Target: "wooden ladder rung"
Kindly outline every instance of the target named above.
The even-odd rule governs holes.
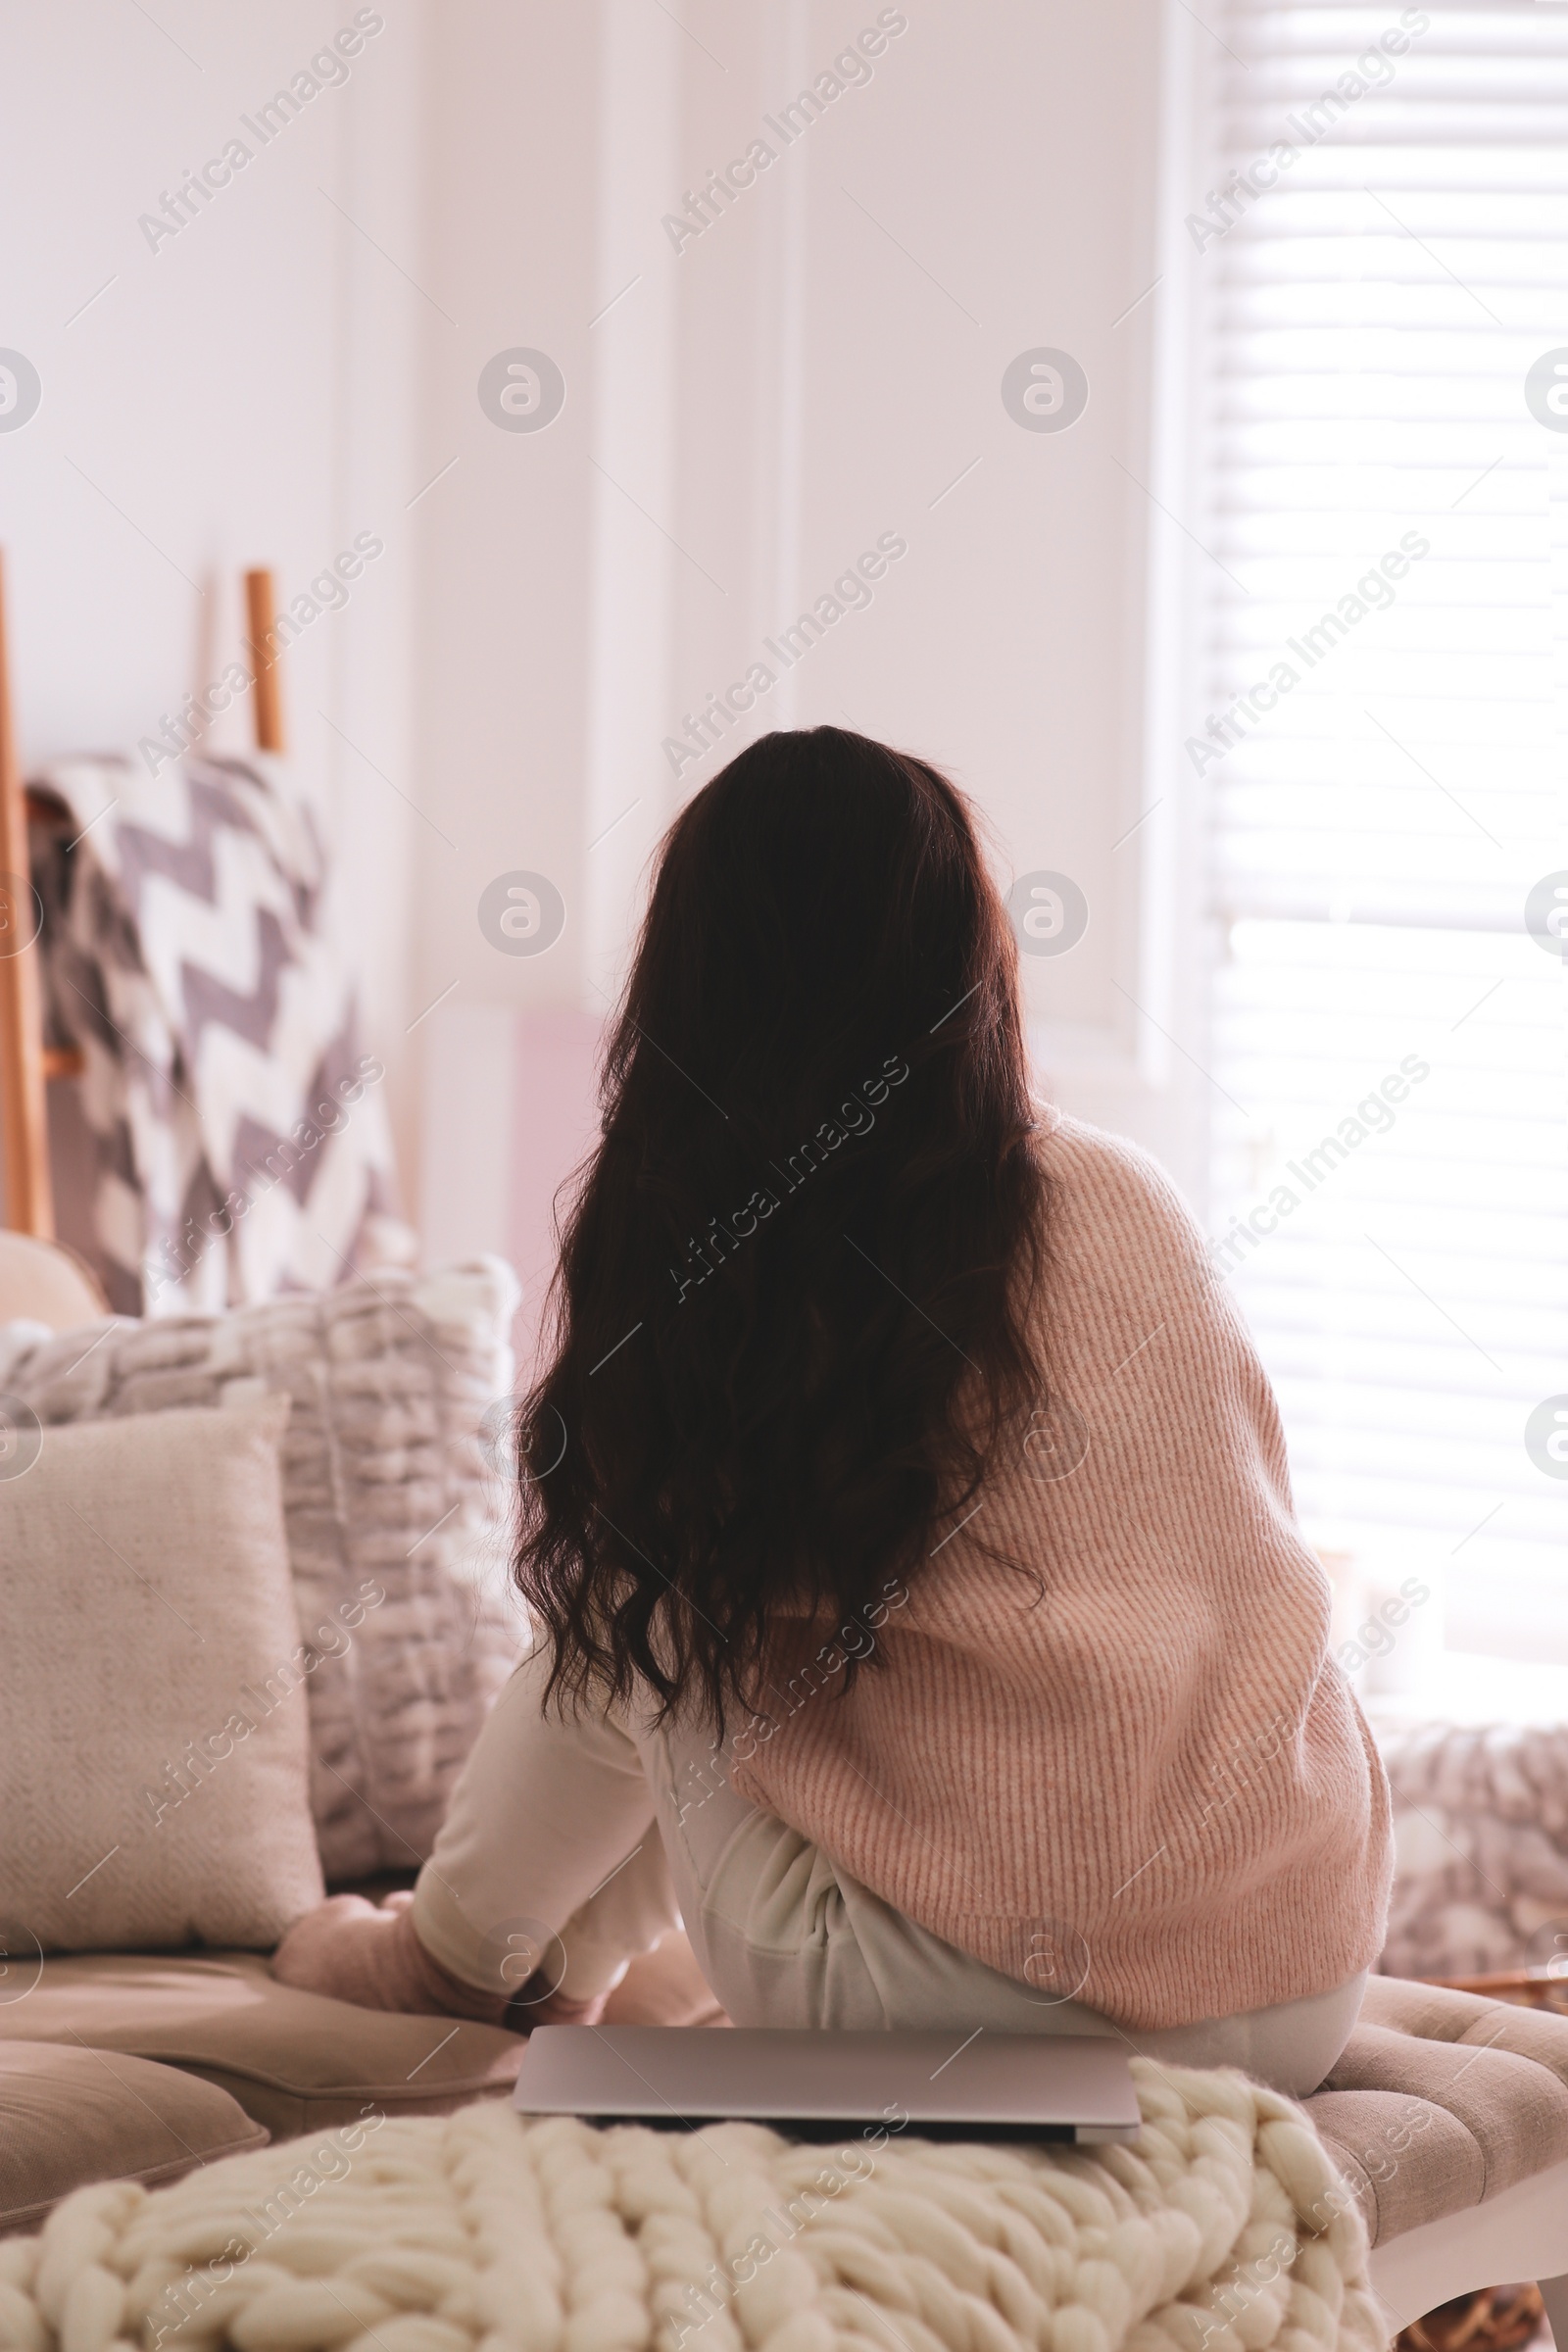
[[[83,1051],[77,1047],[46,1048],[42,1052],[43,1076],[46,1082],[78,1077],[84,1073],[85,1059]]]

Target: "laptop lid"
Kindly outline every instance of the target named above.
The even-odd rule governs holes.
[[[718,2119],[757,2120],[797,2138],[825,2139],[869,2126],[892,2132],[910,2127],[921,2136],[1099,2143],[1135,2138],[1141,2122],[1124,2044],[1108,2036],[908,2032],[818,2032],[779,2030],[546,2025],[533,2030],[522,2061],[513,2105],[526,2115],[569,2114],[597,2122],[629,2121],[688,2130]]]

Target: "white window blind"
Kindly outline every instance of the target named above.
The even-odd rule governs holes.
[[[1417,1574],[1446,1597],[1448,1646],[1568,1663],[1568,1485],[1544,1473],[1525,1446],[1528,1416],[1568,1385],[1568,1128],[1564,968],[1523,927],[1531,887],[1566,867],[1563,674],[1568,443],[1526,408],[1526,371],[1568,337],[1568,6],[1534,0],[1412,9],[1232,0],[1204,12],[1210,180],[1192,197],[1203,384],[1202,489],[1194,515],[1204,614],[1183,768],[1202,777],[1218,954],[1211,998],[1213,1227],[1281,1399],[1302,1518],[1319,1544],[1352,1553],[1379,1584]]]

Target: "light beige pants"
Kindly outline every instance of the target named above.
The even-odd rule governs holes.
[[[630,1960],[682,1921],[706,1979],[737,2026],[1119,2034],[1131,2050],[1195,2066],[1231,2065],[1295,2097],[1318,2087],[1344,2046],[1358,2013],[1366,1972],[1322,1995],[1154,2033],[1128,2033],[1074,1999],[1053,1999],[930,1935],[836,1867],[821,1849],[731,1789],[710,1735],[613,1717],[542,1715],[543,1654],[520,1666],[488,1720],[458,1784],[446,1822],[416,1886],[413,1917],[422,1943],[463,1982],[517,1989],[539,1970],[548,1987],[585,1998],[613,1985]]]

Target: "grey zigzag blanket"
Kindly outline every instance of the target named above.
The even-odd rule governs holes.
[[[62,760],[35,779],[67,804],[78,838],[50,844],[33,875],[44,904],[43,961],[51,1029],[85,1054],[80,1103],[93,1139],[93,1249],[115,1308],[131,1313],[220,1307],[336,1284],[355,1265],[396,1254],[391,1149],[376,1061],[361,1053],[353,989],[321,918],[329,869],[318,828],[276,759],[184,759],[151,775],[124,757]]]

